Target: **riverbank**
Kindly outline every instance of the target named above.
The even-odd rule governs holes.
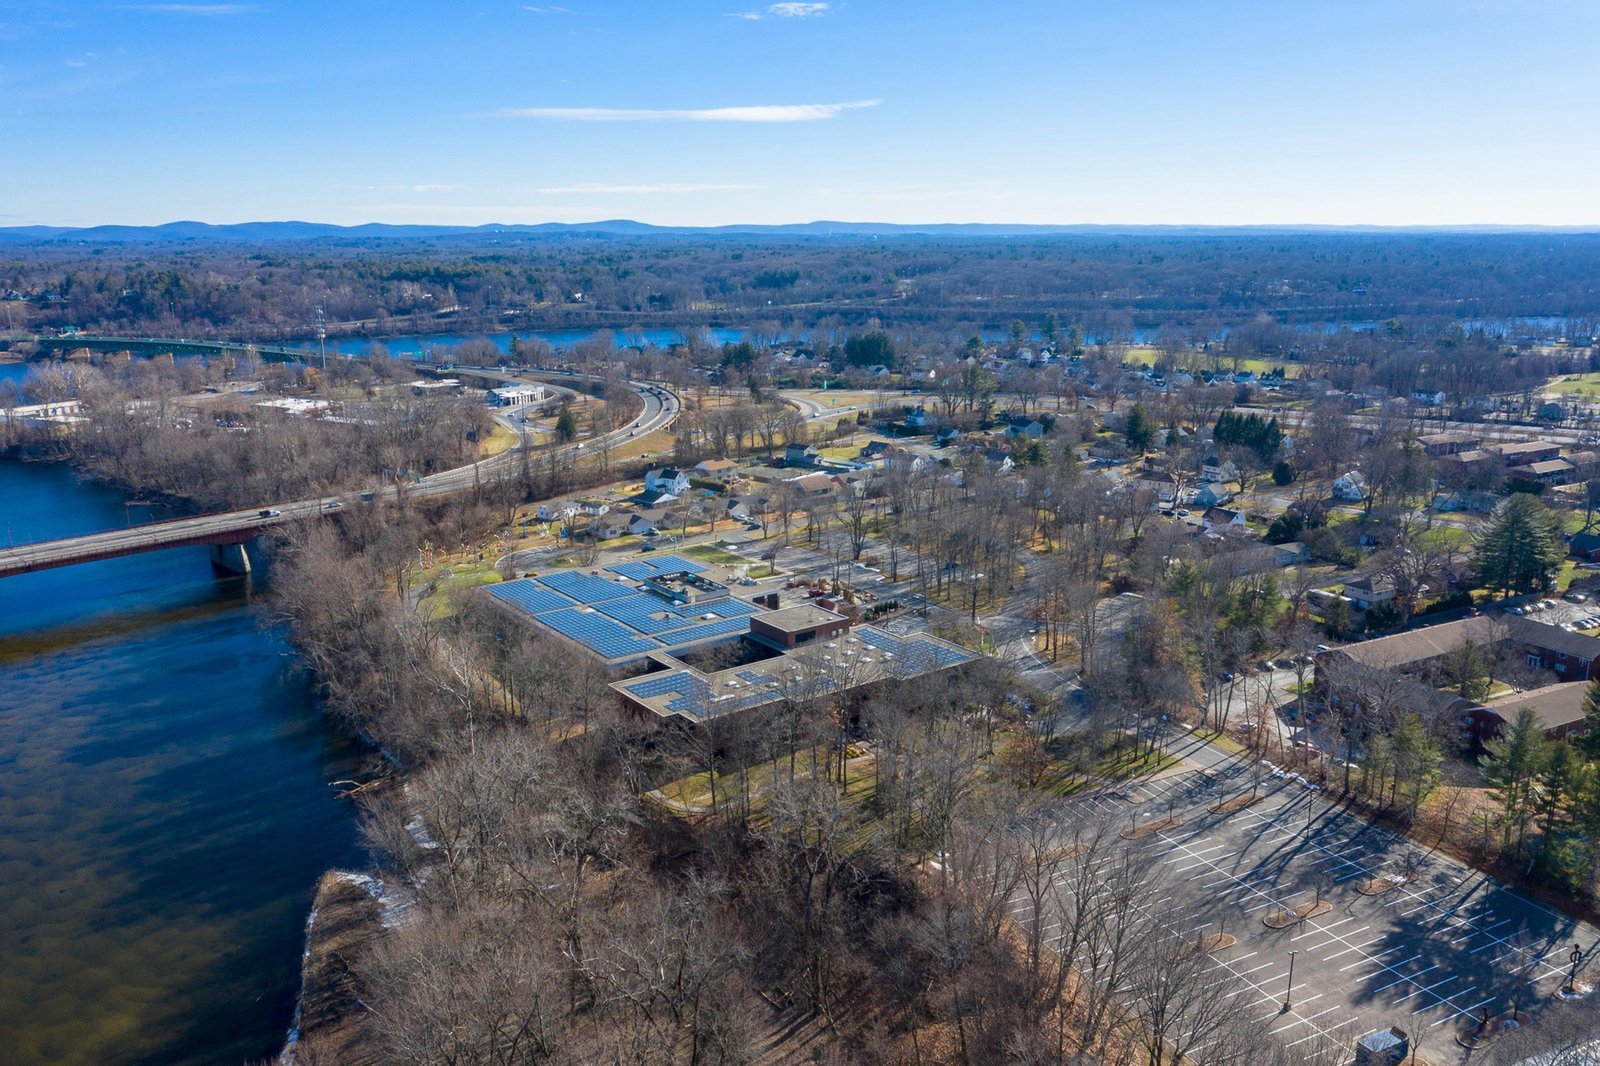
[[[294,1025],[278,1061],[285,1066],[326,1062],[352,1066],[378,1066],[381,1061],[374,1053],[364,1030],[369,1015],[362,1003],[360,984],[348,961],[362,952],[385,928],[385,908],[380,884],[368,875],[329,870],[320,880],[306,927],[306,942]]]

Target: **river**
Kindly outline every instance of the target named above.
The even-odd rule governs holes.
[[[275,1054],[291,1021],[306,914],[320,872],[357,858],[353,810],[328,784],[356,773],[361,753],[326,723],[282,633],[265,625],[256,601],[262,578],[213,578],[205,548],[177,549],[0,580],[0,946],[0,1061],[10,1064],[238,1063]],[[152,517],[147,508],[125,508],[121,494],[81,481],[62,465],[0,462],[0,534],[17,542],[102,529]]]

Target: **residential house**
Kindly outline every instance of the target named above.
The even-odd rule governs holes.
[[[924,406],[917,406],[906,415],[904,421],[907,426],[917,430],[925,428],[930,424],[931,416]]]
[[[1027,439],[1031,440],[1043,437],[1046,428],[1043,423],[1038,420],[1023,416],[1010,419],[1006,429],[1006,434],[1015,440]]]
[[[1216,455],[1207,455],[1202,464],[1200,480],[1211,483],[1236,481],[1238,477],[1238,467],[1230,460],[1223,459]]]
[[[595,498],[585,498],[578,501],[578,509],[581,514],[592,517],[606,515],[612,509],[606,501]]]
[[[565,520],[579,513],[579,509],[574,503],[559,502],[547,502],[540,505],[534,514],[537,521],[546,522]]]
[[[640,536],[654,536],[660,532],[659,524],[665,517],[664,512],[654,511],[634,512],[626,517],[628,532]]]
[[[646,490],[669,494],[674,497],[680,497],[690,489],[690,479],[687,473],[675,467],[665,467],[648,470],[645,476],[644,485]]]
[[[1393,579],[1383,574],[1373,574],[1353,579],[1345,584],[1343,595],[1358,608],[1365,611],[1376,605],[1392,603],[1397,595]]]
[[[862,447],[858,453],[859,457],[864,460],[872,460],[884,458],[894,450],[894,446],[890,442],[881,440],[873,440]]]
[[[643,507],[650,508],[660,507],[678,500],[679,496],[663,489],[648,489],[629,498],[631,501]]]
[[[811,497],[825,496],[834,493],[838,488],[838,484],[830,474],[819,472],[815,472],[790,479],[787,483],[795,486],[804,496]]]
[[[935,435],[935,443],[940,446],[948,446],[961,438],[961,431],[953,427],[946,426],[938,430]]]
[[[1589,562],[1600,562],[1600,534],[1584,532],[1573,535],[1569,545],[1569,553],[1573,556]]]
[[[1242,511],[1232,510],[1218,506],[1212,506],[1207,509],[1202,516],[1202,528],[1208,532],[1221,532],[1227,530],[1243,530],[1246,526],[1245,516]]]
[[[795,467],[800,466],[814,466],[821,457],[820,451],[813,446],[802,444],[789,444],[785,450],[783,462],[785,466]]]
[[[695,474],[701,479],[726,486],[739,480],[737,464],[732,459],[718,458],[704,460],[694,467]]]
[[[610,540],[623,535],[629,531],[629,522],[624,516],[607,514],[591,518],[586,530],[587,534],[595,540]]]
[[[1310,550],[1308,545],[1302,542],[1292,541],[1270,546],[1274,549],[1274,562],[1276,567],[1280,568],[1298,565],[1309,562],[1310,558]]]
[[[1332,488],[1332,495],[1334,499],[1346,502],[1360,502],[1365,500],[1368,494],[1368,483],[1361,471],[1351,470],[1334,481]]]
[[[1231,491],[1216,484],[1208,484],[1203,486],[1195,493],[1192,502],[1195,506],[1208,508],[1223,505],[1231,501],[1234,495]]]

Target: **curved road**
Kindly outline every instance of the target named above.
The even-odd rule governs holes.
[[[402,489],[390,486],[373,492],[307,499],[192,517],[78,537],[0,548],[0,577],[176,546],[241,543],[273,527],[292,521],[339,512],[346,504],[369,495],[375,501],[397,500]],[[642,412],[630,423],[601,437],[565,446],[562,450],[581,454],[584,448],[603,441],[617,442],[670,426],[681,410],[681,398],[668,390],[648,383],[629,382],[643,400]],[[429,497],[470,489],[481,482],[482,475],[516,461],[521,451],[520,445],[497,456],[423,478],[403,488],[407,496]]]

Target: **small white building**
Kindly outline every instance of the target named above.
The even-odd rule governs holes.
[[[490,405],[497,407],[516,407],[543,402],[550,395],[548,390],[544,385],[520,383],[491,390],[488,395]]]
[[[1364,476],[1358,470],[1352,470],[1335,480],[1332,486],[1332,494],[1335,499],[1346,502],[1360,502],[1366,499],[1368,492],[1368,485]]]
[[[686,473],[674,467],[652,469],[646,472],[644,483],[646,491],[666,493],[676,497],[681,496],[690,489],[690,479]]]

